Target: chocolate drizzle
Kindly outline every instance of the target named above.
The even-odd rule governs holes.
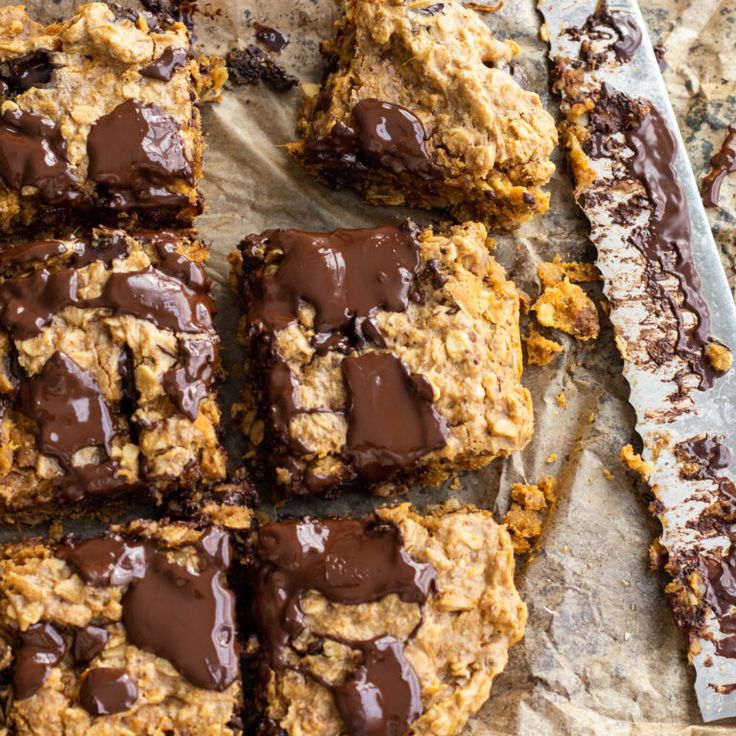
[[[66,253],[66,248],[63,241],[57,240],[45,240],[11,245],[0,245],[0,272],[10,267],[36,261],[45,263],[52,258]]]
[[[256,30],[256,39],[273,52],[279,53],[285,49],[289,42],[288,37],[279,30],[259,23],[255,21],[254,26]]]
[[[645,188],[651,209],[647,226],[636,230],[630,240],[647,260],[647,288],[662,302],[669,305],[677,325],[677,339],[672,351],[686,362],[699,380],[699,389],[711,389],[718,374],[708,360],[705,348],[712,340],[710,333],[711,325],[709,308],[701,294],[701,282],[692,255],[692,234],[688,203],[675,167],[678,150],[676,140],[662,114],[653,106],[644,107],[641,103],[604,85],[595,109],[590,113],[591,129],[594,136],[610,135],[623,128],[627,146],[635,154],[624,162],[633,177]],[[663,283],[668,276],[679,283],[683,305],[671,294]],[[683,307],[695,316],[695,327],[688,328],[683,316]],[[597,156],[613,157],[598,148]],[[587,145],[588,154],[593,156],[593,149]]]
[[[185,195],[170,191],[166,187],[181,179],[193,183],[192,166],[186,155],[180,125],[154,104],[145,104],[136,100],[127,100],[112,111],[98,119],[92,127],[87,140],[87,151],[89,158],[89,179],[105,187],[101,195],[106,207],[123,212],[133,209],[160,207],[180,207],[188,201]]]
[[[218,347],[212,338],[205,340],[180,340],[179,356],[181,367],[167,371],[163,376],[162,383],[164,390],[177,409],[192,421],[196,421],[201,401],[205,398],[215,382],[217,376],[218,356]]]
[[[250,308],[250,320],[268,330],[280,330],[298,318],[299,310],[305,301],[316,309],[314,324],[316,342],[322,344],[331,334],[340,333],[357,346],[365,345],[371,337],[364,328],[364,322],[370,320],[376,310],[403,311],[407,308],[410,288],[419,262],[419,248],[414,223],[407,223],[400,227],[391,226],[361,230],[339,230],[329,233],[310,233],[294,230],[272,230],[248,239],[243,247],[247,254],[262,249],[283,254],[276,272],[264,270],[253,283],[254,296]]]
[[[701,185],[701,195],[704,206],[711,208],[717,207],[722,184],[726,176],[736,172],[736,126],[730,125],[725,139],[720,149],[710,160],[711,170],[704,178]]]
[[[108,715],[126,711],[134,705],[138,697],[138,690],[136,685],[128,676],[124,670],[104,667],[91,669],[86,675],[80,688],[79,699],[83,708],[93,715]]]
[[[432,388],[423,377],[409,374],[400,359],[390,354],[369,353],[358,357],[348,357],[341,363],[348,399],[348,423],[346,451],[359,475],[371,482],[384,481],[428,452],[446,446],[447,430],[443,420],[434,408]]]
[[[113,536],[72,544],[57,550],[57,555],[74,566],[87,584],[96,586],[113,585],[130,585],[122,600],[122,620],[131,643],[166,659],[195,686],[210,690],[224,691],[239,675],[239,647],[235,625],[234,595],[224,586],[222,578],[230,562],[229,540],[225,532],[213,527],[202,535],[197,544],[199,567],[194,572],[183,565],[172,561],[150,541],[132,542]]]
[[[13,674],[13,689],[17,700],[24,700],[35,694],[42,686],[48,677],[52,668],[60,663],[66,652],[66,644],[61,634],[49,623],[38,623],[31,626],[20,635],[20,646],[15,652],[15,662]]]
[[[189,55],[186,49],[182,48],[176,48],[168,46],[154,62],[140,69],[140,75],[165,82],[169,82],[172,78],[177,69],[185,67],[189,59]]]
[[[84,197],[77,187],[78,181],[68,160],[66,144],[58,127],[50,119],[17,109],[8,109],[2,115],[0,126],[0,176],[11,190],[19,191],[28,185],[38,188],[41,197],[47,204],[78,204]]]
[[[256,591],[253,614],[270,666],[279,669],[290,666],[287,650],[305,628],[301,599],[306,591],[317,591],[332,602],[348,605],[376,602],[393,593],[406,602],[424,604],[434,581],[435,574],[431,564],[413,561],[405,549],[398,529],[394,525],[354,520],[319,520],[309,517],[304,519],[265,524],[260,530],[256,550]],[[298,670],[332,691],[336,706],[350,734],[370,736],[387,736],[405,733],[423,710],[418,679],[404,652],[405,643],[389,635],[366,641],[335,640],[362,653],[357,670],[341,684],[335,686],[304,667]]]

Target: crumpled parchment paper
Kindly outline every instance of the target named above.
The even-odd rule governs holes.
[[[415,490],[408,498],[422,507],[452,496],[495,509],[500,520],[508,506],[512,482],[535,482],[547,473],[558,478],[560,501],[549,517],[538,553],[530,560],[519,563],[518,586],[530,609],[526,638],[512,650],[508,668],[495,684],[490,700],[468,727],[467,734],[482,736],[724,734],[732,732],[724,725],[701,726],[681,634],[676,630],[664,596],[665,577],[648,569],[648,547],[659,527],[647,514],[645,491],[619,463],[619,449],[634,437],[634,420],[610,326],[602,312],[602,334],[594,344],[580,344],[557,334],[566,350],[546,367],[526,367],[524,381],[533,393],[536,416],[536,436],[524,452],[461,479],[461,489]],[[202,110],[208,145],[203,186],[209,209],[198,221],[199,233],[213,244],[209,272],[215,281],[224,361],[230,375],[222,395],[226,411],[238,395],[241,352],[234,338],[240,313],[237,299],[229,292],[227,254],[244,235],[274,226],[314,230],[378,225],[412,216],[421,224],[440,221],[430,213],[364,205],[350,192],[334,192],[317,184],[291,160],[282,146],[293,139],[300,89],[279,94],[260,86],[228,90],[221,103]],[[641,0],[656,43],[665,43],[670,68],[665,74],[696,171],[701,176],[736,112],[736,67],[733,63],[736,0]],[[291,42],[277,60],[304,82],[319,82],[322,68],[318,40],[329,36],[340,6],[333,0],[216,0],[201,3],[195,27],[200,49],[216,54],[254,42],[253,20],[280,28]],[[594,260],[594,252],[587,240],[587,225],[571,198],[572,179],[563,154],[558,152],[549,213],[512,234],[498,232],[496,256],[522,290],[537,297],[536,263],[560,253],[564,259]],[[507,0],[504,9],[483,16],[499,37],[513,37],[524,48],[520,60],[548,109],[555,114],[557,104],[547,91],[546,45],[538,39],[540,21],[532,0]],[[711,216],[729,275],[736,278],[736,176],[723,186],[722,209]],[[384,501],[352,494],[335,503],[314,501],[288,504],[278,511],[292,513],[358,513]],[[28,9],[46,18],[64,18],[79,1],[27,0]],[[226,438],[235,466],[244,447],[236,427],[229,423]],[[602,299],[599,284],[583,285],[596,303]],[[555,400],[564,392],[567,409]]]

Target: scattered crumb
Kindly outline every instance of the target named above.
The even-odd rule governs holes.
[[[564,347],[559,343],[543,336],[530,325],[528,335],[523,338],[526,345],[527,353],[527,361],[529,365],[538,365],[543,366],[548,364],[554,359],[555,355],[563,351]]]
[[[614,475],[609,469],[605,468],[603,468],[603,474],[606,479],[610,481],[614,480],[615,476]]]
[[[717,371],[721,373],[728,371],[731,367],[733,362],[733,356],[730,350],[725,346],[716,342],[711,342],[707,344],[705,349],[707,357],[712,367]]]
[[[654,571],[663,569],[667,558],[667,554],[666,549],[661,542],[659,538],[656,538],[649,547],[649,560],[650,568]]]
[[[653,467],[653,462],[644,461],[641,455],[635,453],[631,444],[628,444],[621,449],[620,457],[624,464],[631,470],[639,474],[643,481],[648,481]]]
[[[500,10],[504,7],[505,0],[501,0],[497,4],[492,6],[474,2],[464,2],[465,7],[466,7],[481,13],[487,13],[496,12]]]
[[[558,458],[558,457],[557,453],[552,453],[547,457],[546,461],[548,464],[552,464],[556,462]]]
[[[456,491],[460,489],[461,487],[461,483],[459,477],[456,476],[452,481],[450,485],[451,489]]]
[[[557,501],[556,489],[557,485],[556,479],[551,476],[545,476],[536,484],[513,484],[512,489],[512,504],[504,520],[508,528],[516,554],[525,554],[531,552],[535,541],[542,533],[544,512]]]
[[[198,68],[198,73],[195,79],[197,86],[197,91],[198,97],[201,103],[215,103],[220,102],[224,86],[228,79],[228,71],[225,59],[219,56],[208,56],[202,55],[197,58]]]
[[[539,35],[540,40],[545,41],[545,42],[549,40],[549,32],[548,27],[545,22],[540,28]]]
[[[565,277],[572,282],[590,282],[600,280],[601,275],[595,264],[576,261],[567,262],[563,262],[559,254],[554,257],[553,262],[543,262],[538,265],[537,269],[537,273],[543,288],[555,285],[563,281]]]
[[[587,340],[597,338],[600,330],[598,314],[595,305],[580,287],[566,279],[552,286],[546,287],[531,309],[536,312],[537,319],[541,325],[555,328],[572,335],[579,340]]]
[[[566,395],[563,390],[563,392],[559,393],[555,398],[557,405],[564,409],[566,409],[568,405]]]
[[[230,82],[236,85],[254,85],[261,81],[275,91],[285,91],[299,84],[299,80],[276,63],[270,56],[257,46],[252,44],[243,49],[232,49],[226,58]]]
[[[48,534],[51,539],[56,541],[60,541],[64,535],[64,529],[62,521],[57,519],[57,520],[52,521],[49,527]]]

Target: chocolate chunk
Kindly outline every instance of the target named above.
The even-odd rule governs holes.
[[[348,423],[346,452],[360,476],[371,482],[384,481],[425,454],[446,445],[447,430],[443,420],[433,407],[431,388],[424,378],[409,375],[403,363],[395,356],[390,354],[369,353],[358,357],[348,357],[341,363],[348,400]]]
[[[299,84],[299,80],[273,61],[266,53],[256,46],[251,44],[244,49],[232,49],[226,59],[230,82],[235,85],[254,85],[261,81],[273,90],[283,92]]]
[[[254,26],[256,30],[256,39],[273,52],[280,53],[288,45],[289,39],[280,30],[255,22]]]
[[[319,520],[308,517],[304,519],[268,523],[260,528],[256,551],[259,568],[253,615],[266,645],[266,654],[273,666],[285,664],[285,648],[304,630],[304,613],[301,607],[301,597],[308,590],[318,591],[332,602],[349,605],[374,602],[394,593],[405,602],[424,603],[434,580],[434,570],[430,564],[415,562],[405,551],[399,530],[392,525],[356,520]]]
[[[212,340],[184,340],[180,341],[179,351],[181,367],[167,371],[162,378],[162,385],[167,395],[177,409],[192,421],[196,420],[201,402],[206,396],[216,380],[217,375],[216,371],[218,363],[218,345]]]
[[[76,663],[85,665],[92,661],[96,656],[102,652],[109,639],[109,632],[104,628],[92,625],[88,625],[75,632],[73,647],[73,656]]]
[[[239,646],[236,633],[234,596],[223,584],[222,578],[229,564],[229,542],[226,533],[213,527],[204,534],[198,543],[200,564],[198,572],[192,572],[185,566],[170,561],[164,553],[150,552],[144,575],[132,583],[123,599],[123,621],[130,643],[166,659],[195,686],[210,690],[224,691],[239,675]]]
[[[730,125],[726,137],[720,149],[710,160],[711,170],[704,178],[701,185],[701,195],[704,206],[711,208],[717,207],[722,184],[726,176],[736,172],[736,126]]]
[[[76,188],[78,183],[67,156],[66,144],[57,125],[47,118],[17,109],[8,109],[2,115],[0,126],[0,176],[11,190],[19,191],[28,185],[38,188],[42,199],[49,204],[73,204],[82,202],[83,194]]]
[[[43,50],[38,50],[14,58],[0,65],[0,78],[5,84],[7,88],[4,94],[19,94],[33,87],[49,84],[54,68],[50,59],[50,52]]]
[[[404,654],[404,643],[388,635],[362,644],[363,658],[356,672],[343,683],[333,688],[333,695],[337,709],[350,734],[359,734],[367,736],[386,736],[392,734],[407,734],[410,726],[423,712],[420,683],[416,673]]]
[[[318,334],[340,332],[356,339],[356,319],[370,318],[376,310],[403,311],[407,308],[409,291],[419,262],[419,248],[413,223],[400,227],[391,226],[361,230],[337,230],[331,233],[310,233],[293,230],[272,230],[245,240],[245,250],[264,248],[284,254],[275,273],[262,272],[252,286],[256,296],[252,301],[250,319],[271,330],[279,330],[294,321],[303,302],[310,304],[316,309],[314,329]]]
[[[442,169],[433,163],[426,148],[426,134],[423,124],[415,114],[400,105],[375,99],[364,99],[357,103],[353,109],[352,113],[356,123],[357,139],[364,160],[370,165],[385,168],[397,175],[406,172],[425,178],[435,178],[442,174]]]
[[[136,685],[122,669],[104,667],[91,669],[85,677],[80,688],[79,699],[83,708],[93,715],[109,715],[126,711],[134,705],[138,697],[138,690]]]
[[[182,48],[167,47],[155,61],[148,65],[140,69],[140,75],[166,82],[171,80],[176,70],[187,65],[189,59],[189,55],[186,49]]]
[[[96,587],[105,586],[121,586],[129,584],[132,580],[141,578],[145,574],[147,559],[147,549],[145,545],[127,542],[117,535],[111,535],[72,543],[58,548],[55,555],[72,565],[86,584]]]
[[[155,104],[145,104],[136,100],[127,100],[112,111],[98,119],[92,127],[87,140],[87,151],[89,158],[89,178],[107,188],[101,195],[106,205],[115,210],[126,211],[138,207],[180,206],[187,201],[185,196],[167,190],[166,186],[182,178],[190,183],[194,180],[192,166],[186,155],[180,125]]]
[[[531,85],[527,74],[524,68],[519,63],[514,61],[508,62],[500,60],[494,64],[494,68],[507,72],[518,85],[523,89],[528,91],[531,90]]]
[[[419,7],[415,8],[415,11],[421,15],[429,17],[436,15],[444,10],[444,3],[438,2],[427,6]]]
[[[52,668],[58,665],[63,658],[66,651],[66,644],[63,637],[50,623],[38,623],[31,626],[20,635],[20,646],[15,652],[15,664],[13,674],[13,689],[17,700],[23,700],[32,696],[40,689],[48,677]]]
[[[142,0],[142,5],[149,11],[157,16],[165,18],[170,22],[181,22],[191,31],[194,25],[193,16],[197,9],[197,0]]]

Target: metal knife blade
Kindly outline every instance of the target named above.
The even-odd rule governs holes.
[[[726,346],[736,347],[736,309],[662,77],[636,0],[613,0],[607,9],[595,0],[539,0],[549,41],[555,89],[560,93],[569,126],[566,131],[576,178],[575,197],[591,224],[591,240],[595,244],[616,337],[637,418],[636,428],[644,442],[643,459],[652,464],[648,480],[656,498],[654,510],[664,526],[661,538],[672,582],[667,588],[678,622],[688,634],[690,657],[696,671],[695,691],[704,722],[736,715],[736,583],[730,572],[736,573],[736,546],[733,542],[736,516],[736,470],[730,450],[736,450],[736,368],[716,377],[710,389],[694,354],[703,347],[697,342],[698,312],[688,308],[699,295],[687,294],[686,263],[673,248],[670,261],[652,260],[651,250],[640,240],[655,227],[657,205],[661,208],[661,228],[668,229],[678,213],[689,218],[692,231],[692,255],[702,282],[697,289],[710,316],[712,337]],[[603,98],[623,94],[650,124],[647,131],[643,122],[633,133],[616,130],[615,120],[605,120]],[[626,35],[596,24],[594,17],[602,12],[622,13],[616,20],[635,23],[643,32],[642,42],[629,61],[613,47]],[[658,110],[671,131],[674,154],[671,160],[647,160],[646,136],[652,133]],[[684,199],[669,191],[670,202],[658,202],[651,184],[659,175],[679,180]],[[650,166],[643,178],[635,175]],[[660,130],[659,144],[667,136]],[[585,139],[594,130],[596,137]]]

